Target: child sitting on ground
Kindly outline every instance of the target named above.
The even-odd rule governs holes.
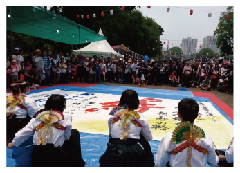
[[[7,145],[10,149],[13,147],[18,147],[34,133],[33,139],[34,147],[32,153],[32,167],[65,167],[82,166],[86,165],[81,156],[80,135],[76,129],[72,129],[72,116],[69,114],[63,112],[66,107],[66,99],[61,95],[55,94],[57,95],[51,95],[46,102],[45,108],[37,112],[26,126],[15,134],[15,138]]]
[[[36,88],[34,87],[37,86],[39,86],[38,83],[39,85],[38,75],[37,68],[34,64],[31,69],[27,69],[24,75],[25,75],[26,80],[29,81],[31,88]],[[34,86],[33,83],[34,84],[36,85]]]
[[[177,81],[177,79],[175,75],[174,74],[176,73],[172,72],[172,75],[169,75],[169,81],[172,86],[176,87]]]
[[[219,163],[219,159],[215,152],[214,144],[211,138],[201,128],[194,125],[194,120],[198,117],[199,111],[199,106],[197,102],[193,99],[185,98],[178,103],[178,116],[182,122],[175,129],[175,130],[168,133],[163,137],[161,141],[156,155],[156,159],[155,166],[160,167],[165,167],[167,163],[167,165],[171,167],[207,167],[206,162],[211,166],[215,166]]]
[[[228,87],[227,81],[224,75],[222,74],[221,74],[219,79],[217,89],[218,87],[219,92],[226,92],[227,90],[227,85]]]
[[[205,76],[205,80],[202,80],[204,81],[200,84],[201,90],[211,91],[209,90],[211,90],[211,82],[208,78],[208,76]]]
[[[27,61],[25,66],[24,67],[25,70],[31,69],[32,68],[32,64],[31,66],[29,61]]]

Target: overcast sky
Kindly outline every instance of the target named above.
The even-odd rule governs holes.
[[[167,42],[169,39],[169,48],[176,46],[180,46],[181,42],[183,38],[192,37],[190,38],[198,39],[198,45],[197,50],[202,43],[203,45],[203,38],[207,36],[212,36],[218,25],[221,12],[226,11],[228,6],[169,6],[170,8],[169,12],[167,12],[167,6],[151,6],[151,8],[147,8],[146,6],[141,6],[141,8],[136,8],[139,10],[144,14],[142,15],[153,18],[164,30],[164,34],[160,36],[160,40],[165,43],[162,48],[167,48]],[[212,12],[212,17],[208,17],[208,13]],[[194,10],[191,16],[190,14],[190,9]]]

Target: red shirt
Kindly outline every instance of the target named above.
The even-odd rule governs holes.
[[[172,75],[170,75],[169,78],[169,80],[172,80]],[[174,76],[174,80],[177,81],[175,74]]]

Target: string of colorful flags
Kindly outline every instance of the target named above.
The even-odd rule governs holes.
[[[207,11],[203,10],[198,10],[200,11],[209,12],[208,15],[208,17],[212,17],[212,12]],[[193,15],[193,9],[190,9],[190,15]],[[167,7],[167,12],[170,12],[170,7]],[[227,19],[230,19],[232,17],[229,15],[227,15]],[[113,10],[110,10],[110,14],[113,15]],[[104,17],[104,12],[101,12],[101,16]],[[93,15],[94,19],[96,16],[95,12]],[[86,18],[89,19],[89,15],[86,15]],[[124,6],[122,6],[122,11],[124,11]],[[80,18],[80,15],[77,15],[77,18]],[[151,8],[151,6],[147,6],[147,8]],[[81,15],[82,18],[84,18],[84,15]],[[174,7],[181,8],[181,7],[174,6]],[[220,12],[214,12],[217,13],[222,13]],[[186,8],[184,9],[188,9],[190,8]]]
[[[199,10],[202,11],[209,12],[208,15],[208,17],[212,17],[212,12],[207,11],[203,10]],[[193,15],[193,9],[190,9],[190,15]],[[168,5],[167,10],[167,12],[170,12],[170,8]],[[110,10],[110,15],[113,15],[113,10]],[[86,15],[86,19],[88,19],[91,17],[88,15]],[[229,19],[232,17],[229,15],[227,15],[227,19]],[[101,12],[101,16],[104,17],[104,12]],[[96,16],[95,12],[93,15],[94,19]],[[124,11],[124,6],[122,6],[122,11]],[[80,18],[80,15],[77,15],[77,18]],[[84,18],[84,15],[81,15],[81,18]],[[147,6],[147,8],[151,8],[151,6]],[[174,7],[178,8],[182,8],[180,7],[174,6]],[[157,54],[159,50],[160,49],[157,49]],[[217,13],[222,13],[220,12],[214,12]],[[188,9],[190,8],[186,8],[184,9]],[[155,41],[158,42],[158,40]],[[165,42],[162,43],[165,44]],[[179,45],[182,46],[182,44]],[[200,48],[202,47],[200,46],[199,46]],[[222,46],[219,47],[222,48]],[[150,42],[150,37],[149,40]],[[138,46],[140,45],[139,43]],[[149,50],[149,47],[148,48]],[[196,50],[196,47],[195,48]],[[154,51],[154,48],[153,49]]]

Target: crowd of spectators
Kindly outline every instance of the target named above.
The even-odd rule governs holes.
[[[15,48],[14,52],[7,59],[6,65],[7,75],[7,88],[12,83],[19,79],[24,79],[29,81],[31,85],[47,85],[73,83],[82,83],[86,82],[91,83],[101,83],[106,82],[128,84],[137,84],[138,86],[153,85],[157,86],[166,85],[189,87],[198,87],[204,90],[217,90],[231,94],[233,94],[233,60],[229,63],[223,61],[221,64],[217,61],[212,64],[211,62],[204,63],[198,62],[182,62],[181,60],[175,61],[168,61],[150,60],[144,61],[143,59],[137,60],[132,57],[127,59],[117,58],[113,59],[94,56],[92,57],[86,57],[79,55],[70,57],[68,53],[64,55],[62,52],[56,53],[52,53],[50,49],[42,51],[38,49],[33,52],[29,52],[28,56],[24,57],[21,48]]]

